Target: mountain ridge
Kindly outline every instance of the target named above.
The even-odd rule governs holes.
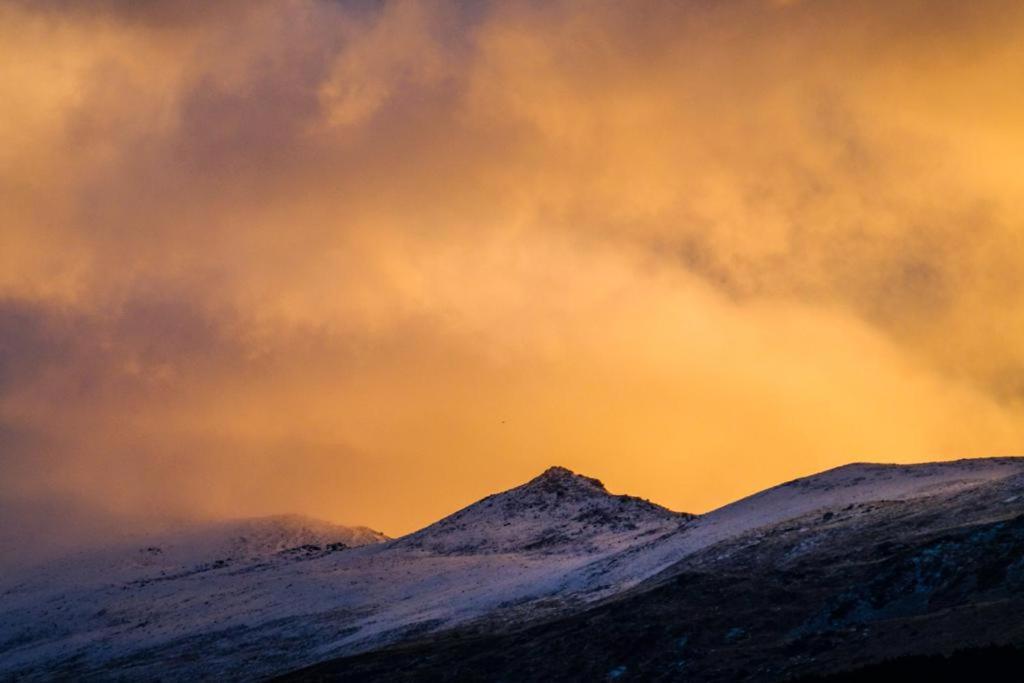
[[[522,485],[486,497],[418,531],[395,540],[395,545],[426,550],[438,553],[502,553],[524,551],[562,551],[567,544],[585,545],[620,543],[640,535],[671,531],[694,516],[689,514],[676,512],[633,496],[610,494],[600,480],[575,473],[565,467],[553,466]]]
[[[852,465],[789,481],[699,516],[677,513],[638,498],[610,494],[600,481],[555,466],[517,487],[488,496],[410,535],[356,547],[327,548],[325,543],[304,543],[287,549],[304,524],[293,518],[276,518],[287,533],[242,546],[256,552],[227,553],[214,543],[215,555],[184,552],[191,565],[129,563],[114,572],[87,572],[71,563],[60,580],[50,568],[23,582],[0,579],[0,648],[9,653],[0,664],[0,676],[33,679],[102,677],[116,671],[174,680],[214,675],[232,678],[258,677],[419,640],[449,644],[447,633],[499,634],[541,623],[554,623],[628,600],[638,600],[638,613],[663,614],[644,597],[666,592],[666,605],[705,609],[672,591],[680,576],[692,574],[723,597],[713,605],[754,598],[736,593],[726,577],[769,561],[784,569],[834,554],[840,567],[851,548],[884,527],[905,538],[892,552],[915,547],[915,524],[926,530],[954,521],[998,524],[1016,509],[1024,514],[1024,458],[1000,458],[906,466]],[[967,540],[954,547],[975,548],[983,541]],[[238,529],[227,522],[228,538],[238,540]],[[766,582],[766,591],[786,590],[775,581]],[[722,625],[716,621],[707,625],[715,634]]]
[[[934,656],[964,648],[1024,646],[1024,470],[1024,458],[895,468],[842,468],[774,487],[797,496],[807,490],[812,503],[763,525],[747,525],[734,534],[703,539],[647,580],[585,607],[522,625],[467,626],[402,645],[330,661],[294,673],[281,680],[547,680],[552,681],[603,680],[783,681],[802,676],[827,676],[900,658]],[[773,495],[755,495],[733,505],[767,504],[772,513]],[[873,483],[886,484],[872,497],[862,488]],[[696,524],[679,534],[707,534]],[[883,477],[879,482],[854,480],[866,474]],[[835,497],[837,483],[848,489],[845,497]],[[903,474],[897,482],[884,477]]]

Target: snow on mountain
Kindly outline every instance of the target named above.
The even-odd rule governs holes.
[[[628,582],[651,576],[688,555],[735,536],[802,516],[817,511],[838,510],[848,506],[875,502],[918,499],[966,490],[1024,474],[1024,457],[972,459],[909,465],[854,463],[781,484],[699,516],[678,532],[629,549],[590,569],[613,582]]]
[[[73,553],[59,561],[14,574],[21,579],[21,585],[58,584],[66,577],[81,586],[93,580],[108,581],[116,577],[141,581],[164,580],[169,576],[199,573],[215,568],[237,567],[274,558],[298,557],[328,553],[389,540],[386,535],[368,528],[343,526],[299,515],[280,515],[266,517],[194,523],[180,529],[151,537],[120,541],[99,549]]]
[[[163,538],[111,554],[78,555],[21,577],[0,577],[0,678],[48,679],[99,676],[114,669],[127,677],[177,679],[196,677],[250,678],[293,669],[319,660],[359,652],[470,622],[505,624],[558,614],[634,586],[686,557],[728,539],[813,512],[875,501],[924,498],[985,485],[1024,473],[1024,459],[1003,458],[910,466],[852,465],[784,484],[698,517],[676,513],[633,497],[612,495],[597,481],[554,467],[524,485],[484,499],[414,534],[384,543],[374,532],[331,529],[293,518],[231,523]]]
[[[636,497],[610,494],[599,480],[576,474],[565,468],[555,466],[523,485],[485,498],[422,530],[396,541],[397,546],[454,554],[530,552],[563,553],[567,547],[577,552],[605,552],[617,545],[630,545],[638,539],[676,529],[693,515],[675,512]]]
[[[321,663],[281,679],[300,681],[329,680],[604,680],[789,681],[909,656],[946,654],[968,648],[1024,644],[1024,463],[1007,460],[902,468],[857,465],[800,480],[721,510],[704,529],[697,520],[677,534],[698,548],[632,590],[622,591],[578,614],[560,613],[524,629],[477,624],[471,630],[434,634],[415,643]],[[967,669],[985,668],[986,657],[971,656]],[[726,536],[711,544],[712,532]],[[994,665],[988,678],[1000,678]],[[907,671],[906,661],[894,670]]]
[[[173,533],[161,535],[137,550],[138,556],[146,558],[144,563],[152,565],[187,566],[203,562],[216,562],[231,563],[283,553],[297,554],[336,551],[390,540],[385,534],[362,526],[349,527],[299,515],[280,515],[274,516],[212,522],[194,525]]]
[[[48,566],[24,580],[0,584],[0,649],[9,653],[0,664],[0,676],[16,673],[21,677],[90,676],[115,666],[143,677],[187,678],[198,674],[249,677],[285,670],[329,656],[366,649],[486,616],[531,614],[563,606],[589,587],[572,581],[577,569],[645,539],[673,532],[691,518],[634,498],[609,494],[599,482],[554,467],[527,484],[483,500],[404,539],[352,548],[335,548],[307,524],[231,523],[217,529],[192,531],[117,553],[72,558],[60,566]],[[205,655],[197,660],[194,651],[201,646]]]
[[[388,540],[385,535],[364,527],[347,527],[297,515],[267,517],[192,524],[177,531],[134,542],[121,542],[99,550],[82,551],[28,570],[0,577],[0,653],[0,680],[25,665],[41,661],[64,661],[77,656],[110,658],[187,634],[217,629],[221,624],[244,624],[251,615],[284,606],[272,599],[260,604],[259,595],[265,588],[249,589],[249,577],[261,574],[287,575],[309,561]]]
[[[171,537],[167,540],[176,546],[194,548],[202,544],[207,550],[238,557],[257,556],[294,549],[300,546],[342,544],[348,547],[354,547],[391,540],[384,534],[364,526],[344,526],[300,515],[280,515],[274,516],[225,521],[207,524],[191,533],[187,532],[176,538]]]

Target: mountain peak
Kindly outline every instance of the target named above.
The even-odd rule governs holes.
[[[515,490],[533,490],[538,489],[555,493],[559,491],[566,492],[571,489],[594,494],[602,494],[609,495],[603,483],[597,479],[578,474],[567,468],[560,466],[551,466],[539,475],[522,486]]]
[[[398,540],[397,544],[446,553],[514,552],[573,553],[600,552],[634,537],[675,530],[691,516],[674,512],[635,497],[610,494],[599,479],[587,477],[560,466],[553,466],[522,485],[487,497],[420,531]]]
[[[557,465],[553,465],[546,469],[539,477],[542,478],[557,478],[577,476],[573,471],[565,467]]]

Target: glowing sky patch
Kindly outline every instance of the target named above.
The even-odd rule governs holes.
[[[476,498],[560,463],[676,509],[699,512],[785,479],[856,459],[901,462],[1019,452],[1024,436],[1024,89],[1024,6],[1014,1],[769,1],[592,3],[226,2],[200,9],[169,1],[7,3],[0,14],[0,516],[44,526],[75,516],[78,534],[169,517],[304,513],[402,534]]]

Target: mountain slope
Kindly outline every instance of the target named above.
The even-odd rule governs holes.
[[[571,663],[586,655],[587,672],[599,678],[618,670],[655,672],[674,656],[665,639],[677,635],[696,649],[682,657],[693,672],[716,675],[714,653],[724,652],[747,668],[761,666],[804,631],[816,639],[844,586],[871,586],[878,575],[902,586],[945,547],[942,533],[953,533],[948,557],[970,569],[961,588],[928,587],[980,609],[998,625],[1016,605],[1003,588],[1015,587],[1016,565],[975,566],[971,557],[1007,558],[1017,551],[1015,526],[1003,527],[1024,510],[1024,459],[1005,458],[909,466],[852,465],[784,484],[698,517],[676,513],[639,499],[611,494],[597,481],[556,467],[519,487],[488,497],[408,537],[354,547],[294,518],[228,524],[204,531],[192,531],[111,555],[77,556],[25,576],[0,578],[0,679],[38,680],[112,677],[175,680],[199,677],[255,678],[359,653],[383,652],[327,665],[324,672],[394,677],[399,665],[434,676],[462,670],[479,677],[572,677]],[[990,591],[968,588],[993,572],[1008,578]],[[353,543],[380,540],[373,532],[347,531]],[[908,605],[910,617],[932,614],[928,603]],[[381,649],[425,639],[428,649]],[[922,632],[941,645],[939,620]],[[827,642],[846,642],[828,630]]]
[[[400,539],[397,546],[427,550],[431,552],[455,554],[537,552],[564,553],[568,547],[578,552],[606,551],[616,546],[631,545],[637,539],[675,529],[694,515],[675,512],[636,497],[610,494],[599,480],[576,474],[565,468],[555,466],[523,485],[485,498],[422,530]]]
[[[1024,491],[1024,463],[1019,458],[897,468],[858,465],[832,471],[768,491],[707,516],[718,540],[685,555],[645,582],[579,612],[514,629],[465,628],[411,644],[324,663],[287,677],[294,680],[607,680],[782,681],[794,676],[827,674],[908,656],[946,654],[968,647],[1024,644]],[[769,524],[737,522],[759,509]],[[718,528],[728,521],[739,532],[719,536]],[[680,536],[702,532],[696,523],[680,532]],[[876,494],[864,489],[864,484],[878,484]]]
[[[272,590],[273,578],[304,577],[307,564],[388,540],[383,534],[364,527],[346,527],[296,515],[197,524],[138,543],[120,543],[109,548],[72,554],[62,560],[1,578],[0,591],[0,678],[36,676],[49,679],[59,670],[74,678],[80,662],[88,672],[90,662],[105,662],[191,634],[244,625],[266,613],[285,615],[294,607],[286,591]]]
[[[676,533],[629,548],[619,555],[592,566],[591,571],[604,576],[611,582],[621,581],[625,577],[647,577],[655,574],[683,558],[726,539],[817,511],[839,510],[847,506],[886,501],[921,499],[940,494],[965,491],[1021,474],[1024,470],[1024,458],[1007,457],[963,460],[906,465],[854,463],[781,484],[699,516]]]
[[[224,552],[188,554],[188,544],[177,543],[138,550],[145,561],[134,560],[102,582],[81,581],[81,565],[68,575],[23,582],[0,594],[0,643],[12,652],[0,666],[0,675],[81,677],[100,674],[113,668],[141,677],[187,678],[202,674],[253,677],[348,652],[356,652],[482,618],[504,622],[526,620],[622,587],[603,585],[597,590],[577,570],[645,539],[673,533],[691,518],[636,499],[609,494],[599,482],[554,467],[527,484],[486,499],[406,538],[337,552],[293,535],[298,548],[282,549],[273,534],[233,533],[234,545],[246,549],[244,561],[219,562]],[[163,559],[176,553],[209,558],[184,569]],[[197,537],[195,547],[209,545]],[[72,619],[56,618],[73,611]]]

